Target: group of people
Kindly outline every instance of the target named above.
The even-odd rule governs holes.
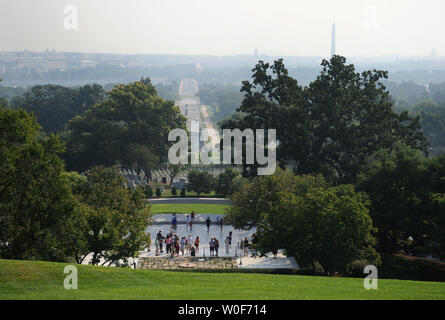
[[[192,256],[196,256],[197,253],[199,253],[200,243],[200,239],[198,235],[194,240],[190,234],[188,237],[181,237],[181,240],[179,237],[174,231],[172,226],[169,233],[164,237],[161,230],[157,233],[155,240],[155,256],[157,256],[161,253],[164,253],[164,244],[165,246],[165,253],[171,255],[171,257],[188,255]],[[218,257],[218,251],[220,246],[219,241],[216,237],[212,237],[209,243],[210,252],[210,256],[214,256]],[[228,255],[232,242],[232,233],[231,231],[224,241],[226,252]]]
[[[200,239],[198,235],[194,240],[190,234],[186,237],[180,237],[176,234],[178,221],[176,214],[174,214],[172,218],[172,224],[169,233],[164,237],[161,231],[159,231],[155,239],[155,246],[156,250],[155,254],[157,257],[160,253],[164,253],[164,244],[166,253],[171,255],[172,257],[185,255],[194,256],[200,251]],[[218,257],[220,244],[218,239],[216,237],[212,237],[209,242],[210,256]],[[186,231],[192,231],[193,225],[195,218],[195,213],[193,210],[189,216],[187,214]],[[224,241],[226,255],[229,254],[232,243],[232,231],[229,232]],[[248,257],[250,244],[247,236],[240,244],[240,249],[243,249],[243,255]],[[220,226],[221,234],[223,230],[223,218],[217,215],[216,224]],[[207,228],[207,232],[210,232],[210,227],[212,222],[209,216],[205,221]],[[255,235],[252,235],[252,243],[255,243],[254,239]]]
[[[166,237],[163,236],[161,230],[157,234],[155,241],[155,249],[156,247],[155,255],[158,256],[159,254],[164,252],[163,247],[164,242],[165,246],[166,253],[171,255],[172,257],[181,255],[189,254],[191,256],[195,256],[199,252],[199,248],[200,240],[198,236],[193,240],[190,234],[188,237],[183,237],[179,239],[178,235],[173,233],[173,230],[171,230]]]

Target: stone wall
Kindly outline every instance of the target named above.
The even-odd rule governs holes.
[[[140,269],[153,269],[164,270],[187,269],[230,269],[237,268],[237,261],[235,258],[227,257],[179,257],[173,258],[159,257],[143,257],[138,259],[137,268]]]

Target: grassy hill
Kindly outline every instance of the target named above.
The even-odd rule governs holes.
[[[241,273],[207,273],[146,270],[78,265],[78,290],[66,290],[63,286],[65,263],[38,262],[30,261],[0,260],[0,299],[181,299],[191,300],[220,299],[280,299],[439,299],[445,299],[445,283],[392,280],[379,280],[379,290],[364,290],[363,279],[315,277],[303,276]]]

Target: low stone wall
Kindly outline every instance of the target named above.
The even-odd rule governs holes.
[[[227,257],[179,257],[173,258],[159,257],[143,257],[138,259],[137,268],[140,269],[153,269],[164,270],[187,269],[230,269],[237,268],[237,261],[235,258]]]

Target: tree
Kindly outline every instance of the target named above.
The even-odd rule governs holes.
[[[425,250],[431,250],[428,246],[431,241],[431,237],[434,224],[437,220],[439,209],[436,199],[445,189],[443,178],[445,171],[444,159],[432,160],[426,158],[418,151],[397,142],[394,148],[381,150],[374,155],[374,159],[366,173],[359,176],[358,188],[369,195],[372,202],[371,211],[371,216],[379,231],[378,236],[379,250],[386,253],[393,253],[403,249],[415,254],[426,253]],[[412,246],[405,245],[410,237],[414,240]]]
[[[13,110],[0,106],[0,157],[1,161],[0,172],[0,257],[8,259],[38,259],[56,261],[61,261],[70,253],[66,245],[66,240],[71,232],[69,222],[76,212],[76,202],[71,192],[69,182],[65,175],[64,164],[59,155],[63,150],[62,144],[55,135],[46,136],[42,131],[34,116],[22,110]]]
[[[247,229],[257,225],[257,241],[256,247],[264,254],[270,252],[276,254],[279,249],[285,249],[286,254],[295,257],[300,264],[311,264],[315,267],[315,263],[320,263],[327,274],[335,272],[347,272],[355,259],[366,259],[373,263],[379,264],[379,256],[374,248],[375,240],[373,234],[375,230],[372,225],[372,221],[369,215],[369,201],[365,193],[357,193],[352,185],[331,186],[320,176],[295,176],[289,171],[278,170],[274,175],[256,178],[252,183],[245,183],[239,192],[232,195],[233,205],[226,217],[236,228]]]
[[[48,85],[37,85],[32,87],[30,91],[25,92],[22,99],[14,100],[15,107],[22,108],[35,114],[44,131],[48,133],[57,133],[64,130],[68,121],[78,115],[82,115],[86,109],[103,100],[105,96],[105,92],[102,86],[97,84],[91,85],[87,85],[77,88],[70,88],[57,85],[46,84]]]
[[[107,94],[107,98],[86,111],[83,116],[79,116],[70,121],[68,126],[69,134],[67,141],[67,150],[66,161],[69,169],[83,171],[94,165],[103,165],[108,166],[119,164],[128,167],[134,167],[149,173],[152,168],[166,162],[169,148],[171,144],[168,140],[168,134],[173,129],[186,128],[186,122],[179,109],[172,101],[166,101],[158,95],[148,78],[134,83],[118,85]]]
[[[171,190],[172,195],[176,196],[177,194],[177,192],[176,187],[173,186]]]
[[[150,221],[150,209],[144,202],[145,195],[140,188],[133,189],[124,187],[125,182],[117,166],[109,168],[98,166],[90,169],[85,175],[85,179],[72,179],[73,190],[81,206],[80,215],[75,219],[79,236],[71,245],[75,254],[76,261],[81,264],[88,255],[92,255],[92,264],[96,265],[100,263],[109,265],[115,263],[121,259],[126,259],[130,257],[137,257],[139,252],[148,242],[145,231]]]
[[[189,185],[190,189],[194,191],[198,194],[198,198],[202,193],[210,193],[213,189],[214,185],[214,181],[215,179],[210,173],[197,170],[192,170],[188,173],[188,177]]]
[[[232,168],[229,167],[219,174],[217,180],[215,190],[216,193],[224,196],[231,195],[235,192],[239,190],[241,182],[239,179],[235,179],[240,176],[239,175],[238,171],[237,171]]]
[[[420,117],[411,118],[406,111],[398,114],[393,111],[393,103],[381,80],[387,78],[387,72],[374,70],[357,73],[353,65],[347,65],[345,57],[333,56],[330,61],[323,60],[320,75],[306,87],[302,88],[295,79],[289,76],[282,60],[275,61],[273,65],[260,61],[252,71],[252,81],[244,81],[241,89],[245,94],[242,105],[236,110],[242,114],[220,123],[223,129],[247,128],[256,129],[276,129],[278,142],[277,157],[281,168],[290,165],[297,174],[316,174],[321,173],[329,180],[338,183],[347,183],[356,182],[357,176],[365,167],[368,159],[375,151],[393,146],[399,140],[412,147],[426,152],[427,142],[421,131]],[[251,171],[255,176],[255,166],[251,166]]]

